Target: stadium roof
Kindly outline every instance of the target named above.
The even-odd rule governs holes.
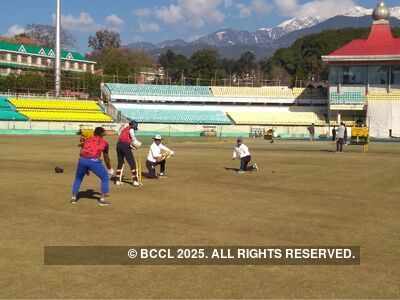
[[[329,63],[342,62],[357,62],[380,61],[400,61],[400,39],[393,36],[389,21],[390,11],[385,5],[383,1],[380,1],[374,11],[372,16],[374,20],[368,39],[360,39],[354,40],[342,47],[336,50],[330,54],[322,57],[322,60]]]
[[[35,45],[22,44],[12,43],[5,41],[0,41],[0,51],[13,52],[17,54],[31,55],[35,56],[39,56],[49,58],[55,58],[55,52],[53,49],[39,46]],[[86,59],[83,55],[77,52],[62,50],[61,58],[65,60],[78,61],[91,63],[95,63],[94,61],[90,61]]]
[[[400,38],[394,38],[389,23],[385,21],[382,21],[373,23],[369,37],[366,39],[360,39],[354,40],[342,47],[336,50],[330,54],[322,57],[323,61],[328,62],[373,61],[387,61],[400,60]]]

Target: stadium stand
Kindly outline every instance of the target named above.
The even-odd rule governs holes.
[[[209,87],[205,86],[188,86],[166,85],[155,85],[133,84],[117,84],[107,83],[105,85],[110,92],[111,93],[121,95],[148,96],[180,97],[208,97],[212,96],[211,92]]]
[[[26,121],[27,119],[25,116],[15,111],[15,109],[9,102],[7,98],[1,97],[0,98],[0,120],[3,121]]]
[[[350,104],[348,105],[357,104],[364,104],[366,99],[365,95],[360,91],[344,91],[340,93],[331,90],[330,95],[330,103],[333,104]]]
[[[322,99],[326,97],[323,93],[321,89],[295,88],[292,89],[286,86],[267,86],[263,87],[211,87],[211,90],[214,96],[219,97],[240,97],[244,98],[248,97],[271,98],[290,98],[313,99]]]
[[[197,124],[228,125],[232,124],[228,117],[222,111],[218,110],[200,110],[162,109],[152,108],[148,109],[138,108],[131,109],[127,108],[121,108],[120,111],[128,118],[133,119],[139,122],[144,123],[154,123],[177,124]]]
[[[323,89],[317,88],[312,88],[314,89],[308,88],[293,88],[293,95],[295,98],[308,99],[326,99],[327,96]]]
[[[240,125],[297,125],[309,125],[313,123],[317,125],[325,125],[326,123],[323,114],[318,114],[314,112],[228,112],[228,114],[235,124]]]
[[[383,89],[371,88],[368,90],[367,99],[369,101],[388,100],[400,100],[400,90],[398,89],[391,89],[389,92],[387,89]]]
[[[104,113],[95,101],[65,100],[30,99],[13,98],[9,101],[16,107],[18,111],[26,116],[31,120],[36,121],[57,121],[80,122],[112,122],[112,118]]]
[[[250,97],[273,98],[293,98],[292,90],[287,87],[211,87],[211,90],[214,96],[219,97],[239,97],[246,98]]]

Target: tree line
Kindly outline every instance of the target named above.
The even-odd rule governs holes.
[[[300,38],[289,47],[277,50],[272,56],[258,61],[254,53],[248,51],[244,53],[237,59],[227,59],[221,57],[216,49],[207,49],[199,50],[189,57],[167,50],[156,59],[143,51],[125,48],[121,45],[121,39],[118,33],[106,30],[99,31],[94,35],[89,37],[88,44],[92,50],[87,58],[97,62],[97,69],[102,69],[102,74],[78,74],[70,72],[62,72],[63,89],[81,91],[85,91],[92,97],[98,97],[100,93],[100,82],[120,82],[135,83],[137,75],[143,70],[154,69],[162,65],[165,77],[156,83],[169,84],[206,85],[264,85],[266,80],[288,85],[295,85],[299,80],[305,83],[326,81],[328,77],[328,66],[322,62],[321,56],[326,55],[354,39],[368,37],[369,28],[349,28],[337,30],[330,30]],[[20,75],[12,75],[5,77],[0,77],[0,91],[34,91],[43,92],[51,90],[53,85],[52,70],[41,74],[33,72],[25,72]],[[30,25],[29,30],[23,37],[29,37],[49,46],[54,43],[54,34],[49,27]],[[67,33],[63,33],[63,44],[73,44],[73,38]],[[394,32],[395,36],[400,36],[400,29],[395,28]],[[15,39],[21,38],[17,35]]]

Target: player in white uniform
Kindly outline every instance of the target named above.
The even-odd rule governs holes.
[[[240,168],[239,173],[243,173],[249,171],[258,171],[258,167],[256,163],[253,164],[255,165],[249,165],[252,159],[251,154],[248,147],[244,144],[242,138],[237,138],[237,143],[234,148],[233,154],[233,158],[231,159],[235,160],[237,158],[241,159],[240,160]]]
[[[166,159],[171,156],[175,155],[174,151],[162,144],[162,138],[160,135],[156,135],[153,139],[153,142],[150,148],[146,162],[146,166],[148,170],[148,178],[158,178],[156,171],[156,166],[160,164],[160,175],[161,177],[166,175],[165,171],[166,169]]]

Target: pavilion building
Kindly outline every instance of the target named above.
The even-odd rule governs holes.
[[[368,38],[354,40],[326,56],[321,57],[323,61],[329,64],[330,68],[329,81],[329,110],[330,118],[334,124],[349,120],[362,120],[370,129],[370,136],[378,138],[386,138],[400,135],[400,39],[393,36],[389,21],[390,13],[382,0],[373,13],[373,24]]]

